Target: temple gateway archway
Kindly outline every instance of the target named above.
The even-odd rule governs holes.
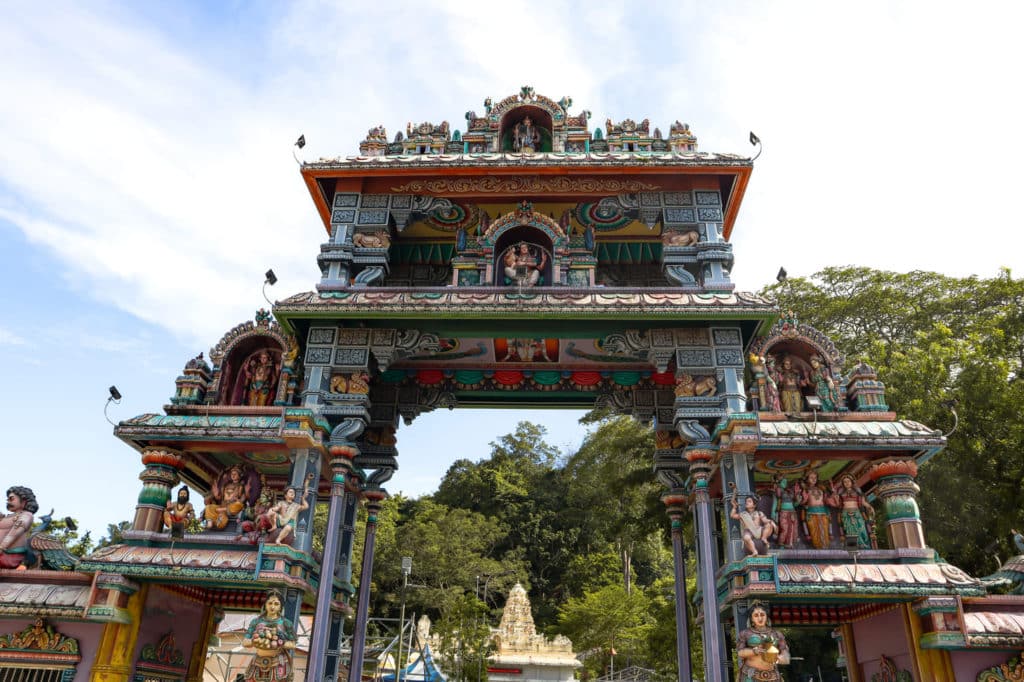
[[[890,413],[883,384],[866,362],[851,367],[825,336],[755,295],[733,290],[731,237],[752,169],[751,158],[697,151],[697,139],[686,123],[671,123],[668,134],[631,118],[590,131],[588,111],[570,115],[571,99],[551,100],[528,88],[466,116],[466,131],[452,133],[448,122],[411,124],[390,143],[384,127],[371,128],[357,156],[306,163],[300,169],[327,237],[316,257],[320,282],[229,330],[210,352],[187,361],[166,414],[145,414],[119,423],[115,434],[141,453],[142,484],[132,528],[122,542],[91,554],[58,580],[31,574],[31,581],[60,588],[41,597],[53,619],[72,621],[97,670],[199,680],[207,641],[223,608],[263,611],[252,634],[264,665],[283,665],[296,634],[285,625],[312,616],[307,679],[360,681],[378,511],[400,462],[401,425],[432,409],[482,406],[588,408],[601,405],[654,426],[657,442],[650,458],[673,530],[679,679],[690,680],[684,548],[695,547],[706,680],[725,681],[732,656],[724,632],[733,631],[745,674],[775,680],[776,668],[752,643],[778,639],[775,627],[815,624],[834,628],[850,680],[911,669],[916,679],[955,679],[954,671],[997,666],[1024,638],[1002,626],[1024,611],[1019,601],[985,599],[982,583],[940,560],[927,545],[916,506],[916,467],[945,447],[942,434]],[[356,509],[369,508],[358,596],[351,585]],[[328,502],[328,530],[322,559],[312,553],[313,500]],[[14,614],[40,591],[17,578],[3,614]],[[73,672],[82,657],[68,652],[28,652],[51,668],[58,662]],[[355,604],[351,653],[342,650],[342,620]],[[179,483],[203,493],[205,510],[179,495]],[[694,538],[683,537],[684,515],[694,517]]]

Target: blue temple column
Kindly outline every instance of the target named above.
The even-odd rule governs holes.
[[[359,451],[353,444],[334,444],[330,446],[331,485],[326,536],[311,639],[306,680],[334,679],[337,671],[337,658],[332,656],[333,670],[327,671],[328,658],[327,653],[332,620],[333,582],[338,554],[339,534],[345,507],[345,483],[352,469],[352,461]]]
[[[369,604],[370,589],[374,556],[375,539],[379,514],[383,500],[388,496],[385,490],[378,488],[371,488],[365,492],[368,515],[366,525],[362,567],[360,575],[356,617],[352,641],[352,651],[348,682],[361,682],[362,668],[363,667]]]
[[[689,618],[687,604],[686,578],[685,567],[687,556],[683,535],[683,515],[686,509],[687,497],[685,490],[675,489],[662,496],[662,501],[665,505],[670,519],[674,569],[675,610],[676,624],[676,646],[678,678],[681,682],[689,682],[692,678],[690,652]]]
[[[702,594],[703,630],[703,644],[705,664],[705,681],[710,682],[726,682],[727,677],[725,662],[725,643],[718,607],[716,580],[718,568],[718,559],[714,536],[715,516],[712,502],[707,488],[715,449],[708,444],[699,444],[685,448],[685,455],[690,464],[690,476],[694,508],[698,549],[698,578]]]
[[[311,492],[306,499],[310,506],[298,515],[293,546],[297,550],[310,555],[312,548],[312,533],[313,519],[315,514],[317,485],[320,478],[320,471],[322,458],[319,452],[313,449],[303,448],[292,452],[292,459],[291,472],[289,478],[290,486],[296,488],[300,493],[308,487]]]

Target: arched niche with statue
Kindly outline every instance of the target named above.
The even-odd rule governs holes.
[[[518,287],[549,286],[563,283],[564,263],[568,255],[568,238],[561,226],[551,218],[534,211],[529,201],[521,201],[517,209],[493,221],[479,241],[487,270],[487,280],[496,286],[513,286]]]
[[[809,325],[799,323],[792,312],[788,312],[773,326],[768,335],[758,339],[751,345],[748,366],[750,370],[750,396],[759,411],[792,413],[813,412],[847,412],[846,393],[842,373],[844,358],[827,336]]]
[[[290,404],[296,390],[298,345],[293,337],[285,333],[266,311],[259,310],[255,320],[240,324],[227,333],[209,353],[214,365],[210,389],[207,393],[207,403],[228,406],[264,407]]]

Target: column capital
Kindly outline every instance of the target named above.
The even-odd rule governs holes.
[[[867,477],[872,481],[877,481],[882,478],[896,476],[914,479],[918,472],[917,462],[911,458],[895,457],[879,461],[873,464],[868,468]]]

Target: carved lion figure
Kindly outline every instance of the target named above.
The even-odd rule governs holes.
[[[699,240],[699,233],[695,230],[683,232],[667,232],[662,235],[663,246],[690,246],[696,244]]]
[[[356,232],[353,236],[353,244],[358,247],[365,248],[390,248],[390,236],[386,230],[380,230],[374,233],[370,233]]]
[[[696,377],[689,375],[682,375],[676,383],[675,392],[675,396],[680,397],[709,396],[714,395],[717,389],[717,379],[713,376],[702,376]]]

